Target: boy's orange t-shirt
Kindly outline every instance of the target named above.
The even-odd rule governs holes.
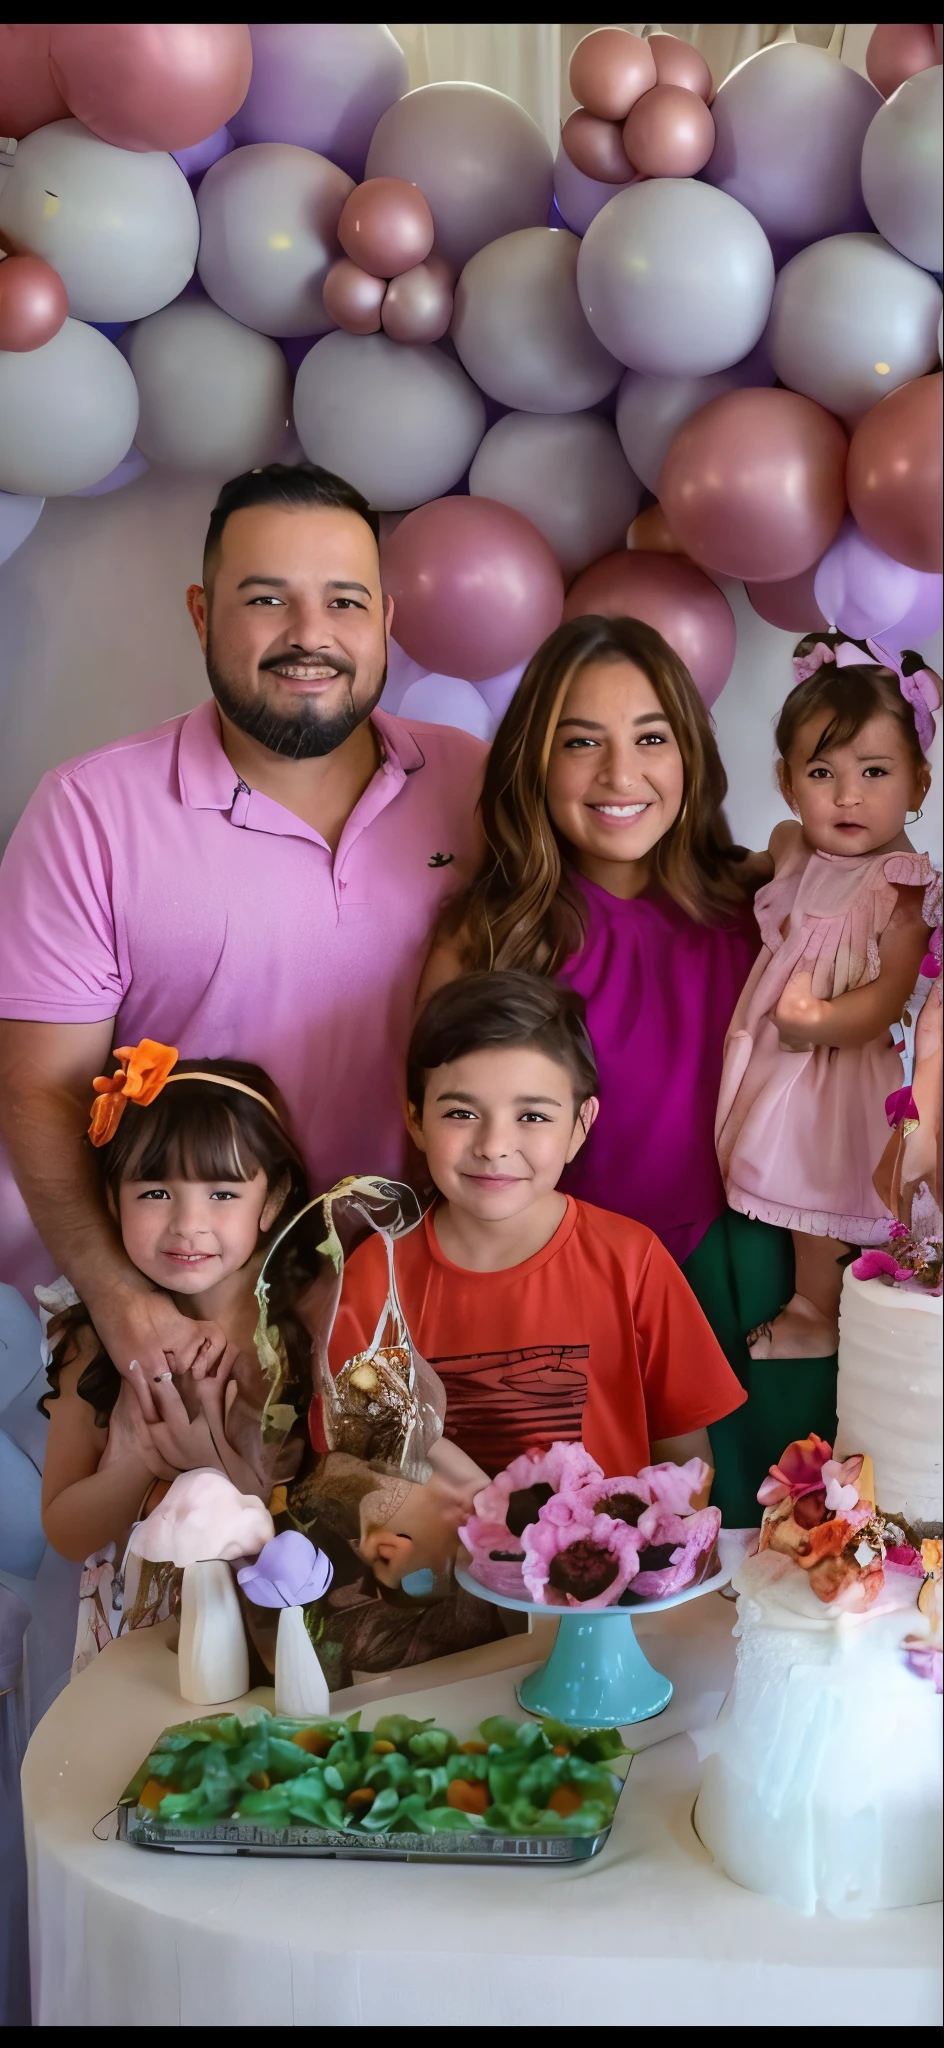
[[[448,1260],[437,1242],[432,1211],[394,1249],[399,1297],[414,1344],[441,1377],[447,1396],[445,1435],[492,1475],[525,1450],[580,1438],[609,1477],[635,1473],[649,1462],[650,1444],[718,1421],[747,1399],[677,1265],[649,1228],[568,1196],[565,1215],[550,1242],[529,1260],[501,1272],[468,1271]],[[384,1241],[371,1235],[346,1262],[341,1300],[328,1349],[332,1371],[371,1342],[388,1286]],[[317,1401],[311,1419],[313,1440],[321,1441]]]

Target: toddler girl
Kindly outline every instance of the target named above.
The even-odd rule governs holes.
[[[836,1351],[842,1268],[848,1248],[886,1240],[889,1220],[872,1181],[887,1139],[885,1101],[902,1083],[901,1059],[890,1029],[902,1015],[927,950],[930,924],[940,921],[940,884],[926,856],[915,853],[904,831],[907,811],[919,811],[932,779],[925,754],[933,736],[932,706],[939,700],[937,681],[907,653],[897,661],[876,645],[807,636],[794,656],[795,683],[776,726],[780,788],[798,822],[778,825],[770,841],[774,878],[757,896],[755,908],[764,946],[737,1006],[727,1041],[717,1123],[718,1154],[732,1208],[792,1230],[796,1256],[795,1293],[774,1321],[762,1324],[748,1340],[754,1359],[825,1359]]]

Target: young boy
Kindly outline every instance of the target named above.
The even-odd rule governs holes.
[[[418,1226],[396,1245],[395,1268],[400,1301],[415,1347],[436,1369],[448,1394],[445,1437],[492,1475],[523,1451],[580,1438],[608,1477],[634,1474],[649,1462],[711,1456],[706,1429],[746,1399],[676,1263],[647,1227],[557,1192],[558,1179],[585,1140],[598,1112],[596,1067],[579,996],[528,973],[480,973],[447,984],[432,996],[415,1025],[408,1056],[409,1125],[439,1197]],[[333,1371],[370,1343],[388,1286],[384,1245],[372,1236],[349,1259],[329,1351]]]

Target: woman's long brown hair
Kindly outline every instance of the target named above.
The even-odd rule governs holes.
[[[684,664],[657,631],[636,619],[587,616],[562,624],[533,656],[494,739],[480,803],[488,848],[484,870],[468,892],[451,909],[447,930],[460,935],[466,969],[521,968],[553,975],[582,944],[584,928],[578,892],[546,805],[547,770],[555,732],[570,686],[588,663],[629,661],[647,676],[669,721],[683,760],[684,795],[679,817],[651,853],[651,877],[696,923],[724,924],[742,908],[748,890],[737,869],[745,850],[734,846],[722,807],[728,786],[708,714]]]

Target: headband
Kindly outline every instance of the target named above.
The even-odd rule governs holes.
[[[908,649],[896,655],[876,640],[866,639],[866,652],[850,640],[839,641],[834,648],[819,640],[806,656],[794,657],[793,668],[796,685],[808,680],[822,665],[835,663],[837,667],[878,665],[889,669],[896,675],[901,694],[912,710],[921,748],[927,754],[934,739],[934,714],[940,706],[940,694],[936,680],[931,672],[921,664],[906,674],[903,665],[908,656]]]
[[[119,1064],[119,1071],[110,1077],[98,1076],[93,1081],[95,1100],[92,1105],[88,1134],[93,1147],[102,1147],[114,1137],[128,1101],[133,1101],[140,1107],[150,1106],[166,1085],[181,1081],[205,1081],[245,1095],[258,1102],[268,1111],[280,1128],[284,1128],[276,1110],[267,1097],[247,1084],[219,1074],[195,1070],[173,1073],[179,1057],[177,1049],[146,1038],[135,1047],[116,1048],[113,1056]]]

